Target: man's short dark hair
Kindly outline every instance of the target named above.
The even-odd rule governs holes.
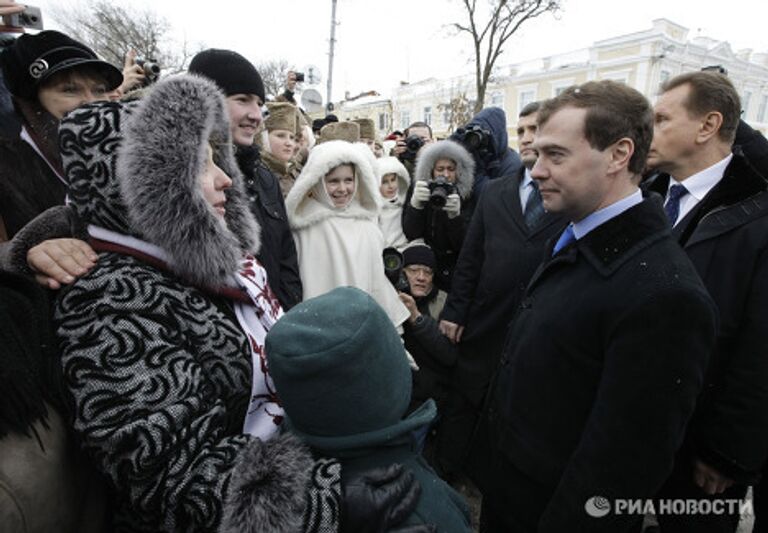
[[[684,104],[690,116],[701,117],[713,111],[718,112],[722,115],[723,121],[718,133],[721,140],[733,143],[738,125],[741,111],[741,105],[739,96],[731,81],[721,73],[712,71],[697,71],[682,74],[670,79],[662,85],[661,94],[680,86],[687,85],[691,88]]]
[[[428,129],[430,138],[433,138],[433,133],[431,128],[429,124],[428,124],[424,122],[418,121],[411,124],[406,128],[404,134],[407,138],[410,134],[410,129],[416,127],[422,128],[426,128]]]
[[[634,152],[630,159],[628,167],[629,171],[635,174],[643,173],[653,134],[653,113],[649,102],[640,92],[622,83],[608,80],[590,82],[577,86],[570,87],[559,95],[542,103],[538,113],[538,124],[540,128],[558,111],[566,107],[573,107],[586,110],[584,134],[591,147],[601,151],[623,138],[630,138],[634,144]]]
[[[541,102],[536,101],[526,104],[519,113],[519,118],[526,117],[538,112],[541,106]]]

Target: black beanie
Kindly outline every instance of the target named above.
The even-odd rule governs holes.
[[[263,81],[253,64],[241,55],[233,51],[220,49],[207,49],[195,55],[188,68],[189,73],[201,75],[215,82],[224,92],[227,97],[236,94],[254,94],[260,97],[262,102],[266,101]]]
[[[14,96],[29,100],[35,100],[40,84],[56,73],[86,65],[98,71],[106,83],[107,90],[111,91],[120,85],[123,80],[122,72],[116,67],[101,59],[87,46],[58,31],[49,30],[34,34],[24,34],[17,39],[0,54],[0,64],[5,82],[9,90]]]
[[[436,263],[435,256],[431,248],[425,244],[414,244],[404,249],[402,253],[403,257],[403,266],[405,267],[411,265],[423,265],[431,268],[434,270],[436,267]]]

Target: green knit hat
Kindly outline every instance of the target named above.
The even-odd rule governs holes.
[[[311,445],[322,449],[352,447],[379,440],[396,426],[399,434],[412,428],[401,428],[411,395],[411,374],[402,343],[385,311],[365,292],[353,287],[341,287],[295,306],[280,319],[268,333],[265,346],[270,372],[287,415],[290,428]],[[409,426],[417,427],[424,424],[426,420],[414,420]]]

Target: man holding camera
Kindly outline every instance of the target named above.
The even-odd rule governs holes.
[[[392,151],[392,155],[398,158],[404,164],[412,179],[414,175],[416,160],[423,147],[435,142],[433,136],[431,127],[424,122],[413,122],[404,132],[404,138],[396,141],[396,144]]]
[[[446,293],[438,289],[433,282],[436,264],[434,253],[429,246],[422,244],[412,244],[402,252],[402,272],[407,282],[407,288],[398,292],[400,299],[410,312],[410,316],[403,326],[405,347],[419,365],[419,369],[414,375],[412,405],[417,406],[430,397],[436,401],[439,413],[443,411],[449,392],[449,380],[452,369],[458,355],[458,350],[439,331],[437,321],[446,299]]]
[[[449,138],[460,143],[471,153],[475,160],[475,172],[473,190],[473,195],[478,198],[487,182],[500,177],[517,175],[522,167],[522,163],[518,154],[508,146],[508,139],[505,112],[497,107],[489,107],[481,111],[465,126],[456,130]]]

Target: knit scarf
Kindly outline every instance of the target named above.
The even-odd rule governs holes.
[[[284,413],[268,370],[264,346],[267,333],[284,312],[269,286],[265,270],[256,258],[247,254],[242,260],[240,270],[233,276],[231,285],[224,287],[198,287],[203,291],[232,300],[238,322],[247,337],[252,359],[253,374],[251,395],[242,431],[264,440],[274,435],[283,419]],[[137,238],[115,232],[91,224],[88,228],[92,246],[96,251],[111,252],[129,255],[162,270],[173,273],[170,257],[162,248]]]

